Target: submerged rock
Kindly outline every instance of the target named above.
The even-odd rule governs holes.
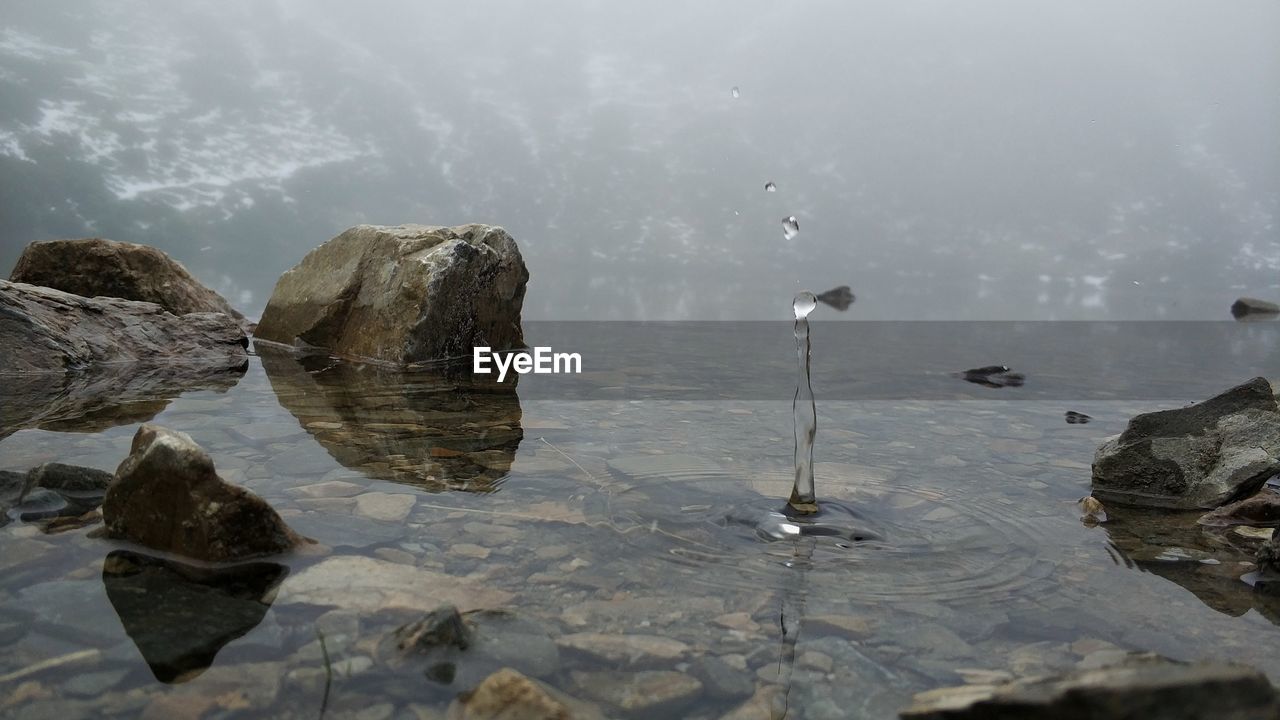
[[[49,288],[0,280],[0,373],[64,372],[107,363],[134,363],[151,366],[176,361],[200,366],[237,367],[247,362],[247,337],[234,319],[222,313],[194,313],[176,317],[156,304],[100,297],[88,298]]]
[[[1272,527],[1280,525],[1280,493],[1264,488],[1261,492],[1249,498],[1223,506],[1200,517],[1197,523],[1212,527],[1222,527],[1238,525],[1246,525],[1258,527]]]
[[[194,313],[222,313],[242,322],[244,318],[224,298],[198,281],[179,263],[160,250],[144,245],[98,238],[35,241],[25,248],[10,276],[11,281],[47,287],[90,298],[99,296],[154,303],[175,315]]]
[[[547,688],[512,669],[504,668],[487,677],[473,691],[460,696],[449,708],[446,720],[569,720],[579,717],[579,713],[572,712],[565,702],[553,696]]]
[[[1280,305],[1266,301],[1253,298],[1244,297],[1236,300],[1231,307],[1231,314],[1237,319],[1241,319],[1251,315],[1266,315],[1271,316],[1280,314]]]
[[[141,426],[134,437],[130,455],[121,463],[104,501],[103,514],[108,536],[129,540],[148,547],[209,562],[231,562],[284,552],[304,542],[263,499],[218,477],[211,458],[188,435],[150,424]]]
[[[1176,509],[1212,509],[1257,493],[1268,478],[1280,472],[1280,410],[1274,386],[1261,376],[1206,401],[1185,408],[1142,414],[1133,418],[1123,434],[1109,439],[1097,450],[1093,464],[1092,494],[1107,503]]]
[[[1271,532],[1269,539],[1260,546],[1256,552],[1255,559],[1257,570],[1244,578],[1253,586],[1255,591],[1272,597],[1280,595],[1280,537],[1277,533],[1278,528]]]
[[[1059,676],[1015,681],[994,685],[970,685],[932,690],[915,695],[913,705],[900,713],[901,720],[1076,720],[1081,717],[1096,720],[1128,720],[1136,718],[1158,718],[1170,720],[1258,720],[1280,718],[1280,699],[1264,674],[1247,666],[1214,662],[1187,664],[1148,654],[1130,656],[1102,668],[1077,671]]]
[[[418,225],[384,226],[363,225],[354,227],[315,249],[279,279],[254,336],[279,343],[322,347],[338,355],[402,364],[468,356],[477,345],[499,350],[523,347],[520,312],[529,275],[515,241],[500,227],[473,224],[450,228]]]

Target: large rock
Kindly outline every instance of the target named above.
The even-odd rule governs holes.
[[[177,361],[185,364],[226,368],[242,366],[247,360],[247,338],[239,325],[227,315],[216,313],[193,313],[177,317],[156,304],[101,297],[89,298],[49,288],[0,280],[0,374],[78,370],[109,363],[131,363],[153,365]]]
[[[361,225],[350,229],[317,248],[279,279],[254,336],[279,343],[318,346],[342,356],[374,359],[400,364],[468,356],[475,346],[509,349],[523,346],[520,316],[528,274],[516,243],[502,228],[484,225],[467,225],[452,228],[416,225],[386,226]]]
[[[154,303],[175,315],[210,312],[222,313],[243,321],[243,316],[218,294],[198,281],[180,264],[159,250],[145,245],[97,238],[49,240],[33,242],[25,248],[10,276],[11,281],[43,286],[86,297],[101,296]]]
[[[1261,376],[1206,401],[1189,407],[1138,415],[1132,419],[1123,434],[1107,440],[1096,452],[1093,464],[1093,495],[1105,503],[1176,509],[1211,509],[1247,497],[1258,491],[1268,478],[1280,472],[1280,410],[1274,385]]]
[[[1232,316],[1238,319],[1253,315],[1273,316],[1280,313],[1280,305],[1266,301],[1253,298],[1244,297],[1236,300],[1231,307]]]
[[[899,714],[903,720],[1075,720],[1082,718],[1097,720],[1133,720],[1141,718],[1168,720],[1275,720],[1280,717],[1280,700],[1264,674],[1246,666],[1212,662],[1184,664],[1152,655],[1133,655],[1107,667],[1073,672],[1062,676],[1014,681],[998,685],[971,685],[933,690],[916,695],[912,706]]]
[[[120,465],[103,503],[103,514],[108,536],[132,541],[148,547],[208,562],[233,562],[287,551],[306,541],[291,530],[266,502],[243,488],[226,483],[216,473],[212,460],[188,435],[148,423],[136,432],[130,454]]]

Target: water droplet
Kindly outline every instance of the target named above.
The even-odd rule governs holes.
[[[782,224],[784,232],[784,238],[791,241],[799,232],[799,227],[797,219],[793,216],[782,219]]]
[[[734,86],[731,90],[732,97],[736,99],[740,97],[740,91],[738,87]]]
[[[1138,286],[1142,285],[1141,284],[1140,282],[1135,280],[1136,281],[1132,281],[1133,285]]]
[[[764,187],[765,191],[770,192],[775,192],[777,188],[776,187],[775,183],[771,182],[767,182]]]
[[[797,294],[794,298],[793,303],[793,309],[796,319],[801,319],[805,318],[813,311],[816,306],[817,302],[816,296],[810,292],[806,291]]]

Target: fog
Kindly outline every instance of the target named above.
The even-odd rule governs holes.
[[[355,223],[500,224],[517,237],[532,275],[524,311],[529,319],[763,319],[788,317],[793,292],[849,284],[859,299],[842,318],[879,320],[1222,319],[1241,294],[1280,301],[1280,42],[1280,4],[1273,0],[1086,2],[537,2],[112,2],[7,3],[0,25],[0,272],[7,272],[26,243],[41,238],[99,236],[151,244],[168,252],[251,316],[262,310],[276,278],[312,248]],[[781,219],[795,215],[801,232],[784,240]]]

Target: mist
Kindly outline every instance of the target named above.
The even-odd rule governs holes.
[[[1143,2],[666,3],[560,2],[281,2],[150,2],[8,3],[0,33],[0,272],[7,272],[27,242],[46,238],[94,236],[145,243],[166,251],[251,317],[262,311],[276,278],[312,248],[357,223],[499,224],[518,240],[531,273],[524,314],[527,319],[787,319],[794,292],[850,285],[858,300],[843,318],[878,320],[1223,319],[1236,296],[1280,297],[1280,43],[1280,5],[1270,0]],[[796,216],[800,233],[784,240],[782,218]]]

